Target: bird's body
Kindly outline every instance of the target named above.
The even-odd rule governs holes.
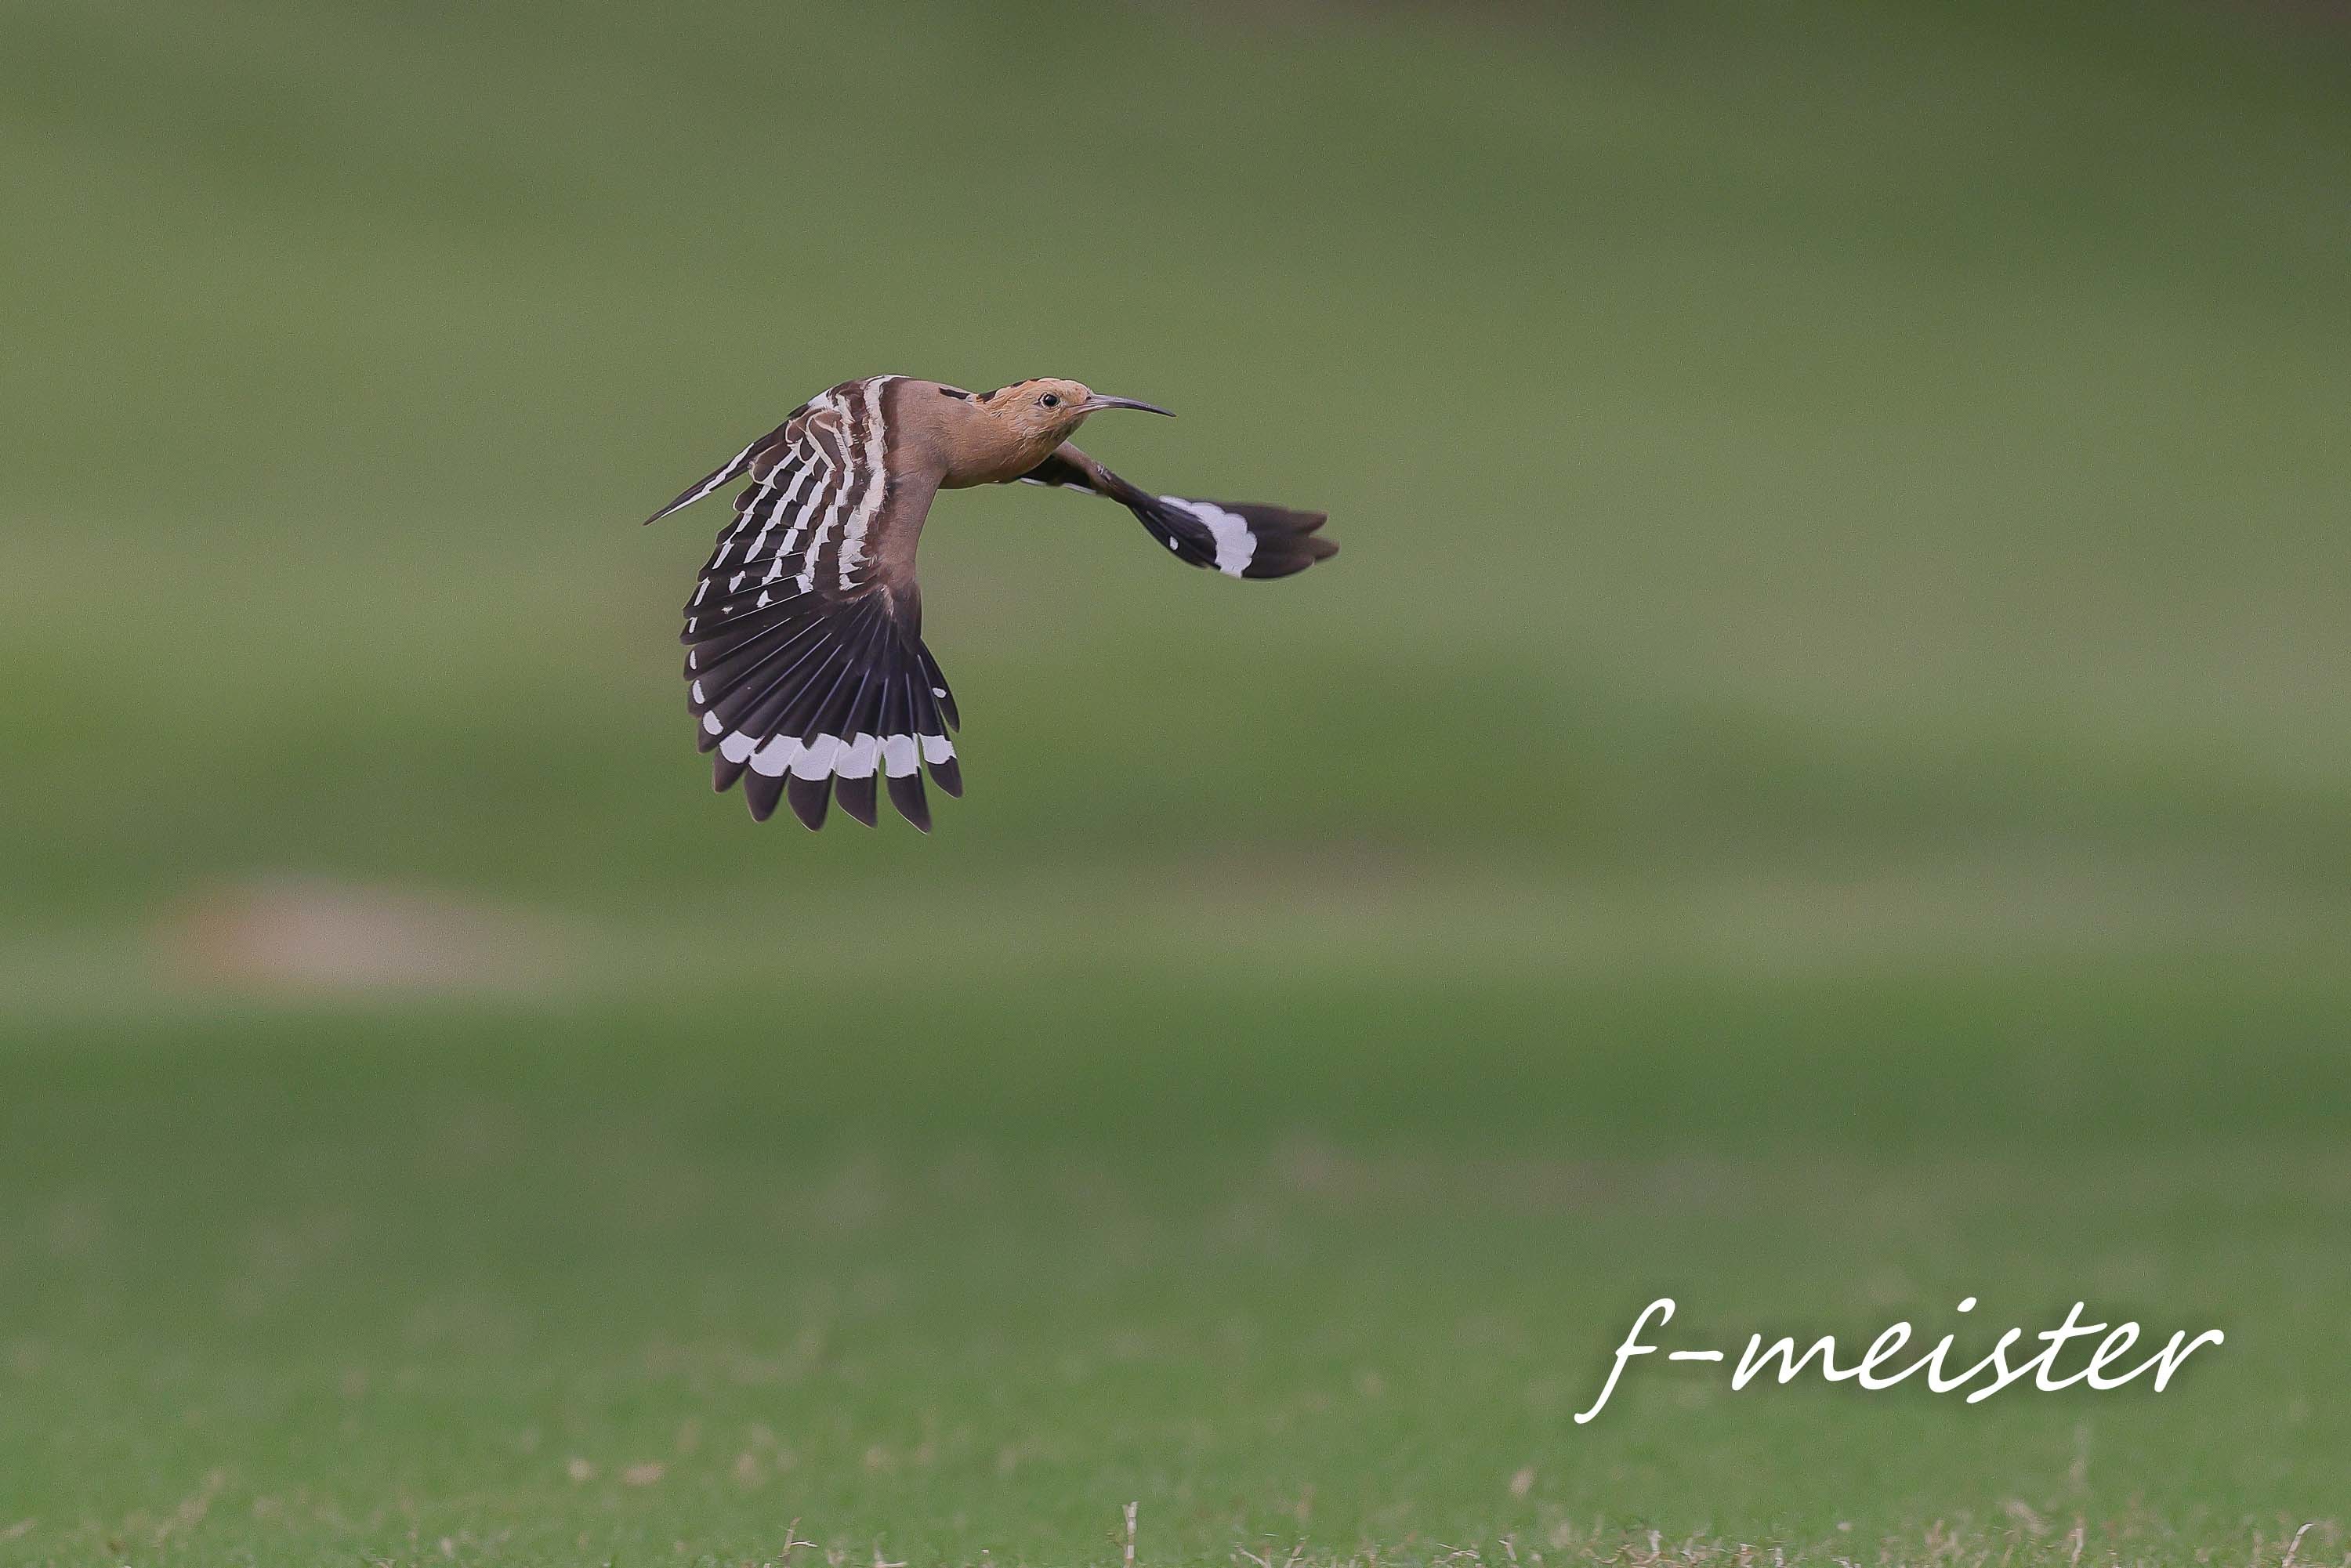
[[[983,394],[908,377],[879,376],[841,383],[813,399],[654,516],[657,519],[738,479],[747,479],[684,612],[690,702],[720,790],[742,779],[755,818],[765,820],[785,798],[806,825],[820,827],[833,795],[862,822],[875,821],[877,774],[903,815],[928,830],[920,767],[951,795],[962,790],[949,730],[958,722],[953,699],[922,638],[915,548],[937,491],[1019,481],[1075,489],[1120,501],[1178,559],[1241,578],[1287,576],[1336,551],[1315,534],[1323,514],[1151,495],[1122,479],[1067,442],[1089,414],[1113,407],[1165,412],[1130,400],[1104,398],[1071,381],[1022,382]]]

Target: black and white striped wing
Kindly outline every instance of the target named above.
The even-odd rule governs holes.
[[[1157,541],[1179,560],[1238,578],[1268,579],[1290,576],[1336,553],[1336,542],[1317,536],[1328,515],[1252,502],[1224,502],[1154,495],[1125,480],[1072,445],[1066,443],[1022,477],[1024,483],[1065,488],[1113,499],[1127,507]]]
[[[913,571],[913,544],[933,496],[929,486],[893,481],[889,416],[895,377],[876,377],[831,388],[655,515],[663,517],[740,478],[748,479],[684,609],[685,674],[701,749],[714,753],[714,785],[722,791],[741,779],[754,818],[765,821],[785,799],[808,827],[820,827],[832,797],[862,822],[875,822],[878,779],[901,813],[926,831],[930,821],[921,770],[952,796],[962,789],[949,730],[957,722],[953,697],[920,635],[920,594]]]

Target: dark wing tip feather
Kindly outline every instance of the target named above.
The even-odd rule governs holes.
[[[854,820],[870,828],[877,825],[878,818],[876,784],[873,776],[869,774],[860,778],[839,777],[835,779],[834,797],[843,810]]]
[[[946,679],[925,644],[917,643],[916,651],[923,673],[946,727],[951,731],[960,728],[960,721],[956,701]]]
[[[783,777],[765,775],[755,771],[745,776],[744,791],[752,819],[758,822],[766,822],[774,813],[785,789]]]
[[[810,780],[795,773],[787,776],[784,793],[796,817],[811,831],[820,830],[825,821],[831,795],[832,779],[830,775]]]
[[[1167,496],[1155,497],[1118,480],[1119,498],[1173,555],[1186,564],[1247,579],[1265,580],[1290,576],[1337,553],[1336,543],[1316,536],[1328,520],[1328,513],[1301,511],[1264,503],[1216,501]]]
[[[1329,521],[1327,513],[1297,511],[1258,502],[1227,506],[1246,520],[1255,542],[1250,561],[1239,575],[1251,580],[1270,580],[1292,575],[1337,554],[1337,542],[1320,537],[1318,531]]]
[[[890,776],[886,780],[889,798],[901,815],[921,831],[927,833],[932,831],[932,821],[919,773]]]

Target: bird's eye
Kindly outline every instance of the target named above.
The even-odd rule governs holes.
[[[1040,406],[1048,408],[1057,407],[1061,401],[1057,394],[1048,393],[1042,395],[1039,400]]]

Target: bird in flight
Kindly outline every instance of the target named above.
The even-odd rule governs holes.
[[[1336,544],[1317,536],[1326,514],[1148,494],[1068,443],[1088,416],[1105,410],[1169,411],[1055,378],[1021,382],[984,393],[908,377],[883,375],[840,383],[808,402],[646,520],[655,521],[740,479],[747,481],[684,610],[685,674],[701,750],[714,753],[714,786],[722,792],[740,779],[754,820],[766,821],[783,800],[810,830],[822,826],[831,799],[869,827],[877,821],[877,775],[900,814],[926,832],[931,823],[920,770],[953,797],[963,792],[949,732],[960,723],[946,681],[921,637],[921,597],[914,567],[918,538],[937,491],[1017,481],[1071,489],[1123,504],[1176,559],[1238,578],[1286,577],[1335,553]]]

